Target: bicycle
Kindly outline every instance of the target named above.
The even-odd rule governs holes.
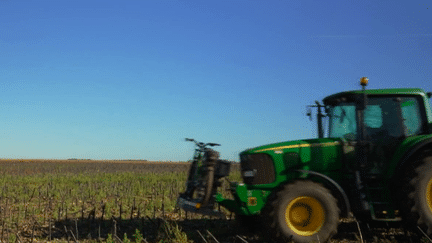
[[[218,185],[218,179],[229,174],[230,161],[219,160],[219,153],[208,147],[220,146],[220,144],[214,143],[207,143],[199,142],[193,139],[185,138],[186,141],[194,142],[197,148],[195,150],[191,166],[188,173],[185,192],[180,194],[176,205],[187,211],[196,212],[200,211],[205,214],[205,210],[210,215],[219,214],[212,210],[213,206],[213,199],[212,197],[215,192]]]

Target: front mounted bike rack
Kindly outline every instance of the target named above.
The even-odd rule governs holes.
[[[186,211],[203,215],[212,216],[222,218],[226,216],[221,212],[213,209],[213,205],[211,204],[205,207],[201,207],[201,205],[198,201],[188,199],[180,195],[178,199],[177,200],[177,207],[178,207]]]

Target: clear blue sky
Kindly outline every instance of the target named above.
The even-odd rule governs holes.
[[[316,137],[315,124],[305,116],[306,106],[335,92],[359,89],[359,78],[366,75],[370,80],[368,88],[419,87],[432,92],[432,0],[344,1],[233,0],[203,1],[198,0],[182,1],[169,0],[141,1],[52,1],[0,0],[0,158],[38,158],[57,159],[74,158],[97,159],[141,159],[170,161],[185,161],[191,159],[193,145],[183,141],[186,136],[202,141],[222,143],[219,149],[222,158],[238,161],[238,153],[247,148],[274,142]]]

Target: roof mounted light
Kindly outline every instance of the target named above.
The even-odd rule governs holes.
[[[360,84],[364,87],[367,86],[369,79],[366,77],[362,77],[360,80]]]

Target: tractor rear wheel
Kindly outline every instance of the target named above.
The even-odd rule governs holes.
[[[320,184],[312,181],[295,181],[295,182],[284,186],[267,205],[268,208],[264,210],[263,215],[266,221],[266,225],[270,228],[271,238],[276,238],[282,242],[286,242],[291,240],[298,243],[309,242],[325,242],[337,233],[340,211],[337,204],[337,200],[333,196],[330,191]]]
[[[409,185],[404,185],[410,189],[406,190],[403,190],[407,192],[406,206],[407,206],[406,210],[403,210],[405,218],[410,224],[417,225],[427,232],[428,235],[432,235],[432,157],[430,156],[422,159],[420,164],[414,171],[415,176],[410,180]]]

